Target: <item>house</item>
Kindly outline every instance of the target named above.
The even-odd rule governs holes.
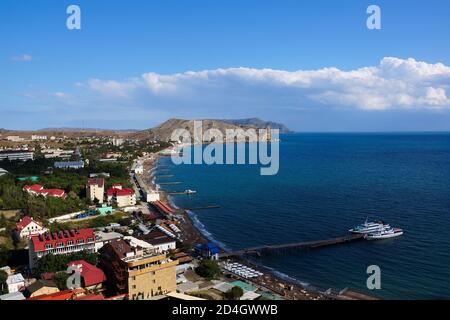
[[[102,247],[108,243],[117,239],[123,238],[123,235],[119,233],[115,232],[110,232],[96,231],[95,234],[96,238],[95,245],[95,252],[98,252]]]
[[[83,260],[69,262],[68,267],[76,267],[80,272],[81,277],[82,281],[81,286],[88,290],[101,289],[103,284],[106,280],[106,276],[102,270],[87,262]]]
[[[100,250],[100,267],[104,270],[108,280],[108,284],[110,291],[118,294],[128,294],[129,298],[133,300],[145,300],[177,290],[176,277],[176,267],[179,261],[171,259],[168,255],[158,253],[154,250],[141,247],[135,243],[130,244],[130,242],[123,239],[118,239],[107,244]]]
[[[24,295],[20,292],[16,292],[14,293],[10,293],[3,295],[0,296],[0,301],[17,301],[24,300],[26,299]]]
[[[205,258],[207,258],[213,260],[218,260],[220,251],[219,247],[213,243],[208,243],[206,244],[197,244],[195,247],[195,252]]]
[[[144,235],[138,237],[138,238],[152,245],[154,249],[158,252],[162,253],[167,252],[171,250],[175,250],[176,248],[176,241],[162,232],[157,230],[156,230]]]
[[[113,187],[107,190],[107,197],[108,203],[116,203],[118,207],[124,207],[136,205],[136,195],[133,189],[127,188],[123,188],[122,185],[113,185]]]
[[[4,160],[17,161],[21,161],[34,160],[34,153],[33,151],[23,150],[7,150],[3,151],[0,151],[0,161]]]
[[[59,293],[59,290],[57,286],[53,281],[45,280],[38,280],[32,284],[28,286],[24,292],[24,296],[28,298],[32,298],[50,294]]]
[[[8,287],[8,292],[11,293],[15,293],[19,291],[23,288],[25,287],[25,280],[23,276],[19,273],[20,274],[9,275],[6,281],[6,283]]]
[[[48,197],[46,196],[57,198],[61,198],[66,199],[67,195],[64,190],[60,189],[44,189],[44,187],[38,184],[37,184],[29,186],[29,185],[24,186],[23,190],[34,196],[38,196],[40,195],[44,197]]]
[[[56,292],[48,294],[38,295],[35,296],[28,299],[27,300],[47,301],[62,301],[69,300],[73,298],[75,293],[71,290],[66,290],[64,291]]]
[[[25,216],[24,218],[19,221],[16,225],[16,229],[18,232],[21,238],[29,237],[47,232],[47,230],[43,225],[42,223],[37,221],[33,220],[33,218],[28,216]]]
[[[52,254],[56,255],[63,254],[68,254],[82,251],[95,252],[95,235],[93,229],[80,229],[78,230],[64,230],[51,233],[47,232],[43,234],[32,236],[29,241],[29,258],[30,268],[34,269],[38,260],[39,259],[48,254]]]
[[[102,178],[90,178],[87,183],[86,186],[86,191],[87,197],[91,202],[95,202],[97,200],[100,204],[104,203],[104,194],[105,180]]]
[[[56,162],[54,163],[54,167],[57,169],[63,169],[67,170],[68,169],[72,169],[76,170],[84,168],[84,162],[82,161],[67,161],[65,162]]]

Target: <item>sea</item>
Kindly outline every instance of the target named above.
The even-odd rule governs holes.
[[[156,174],[156,183],[181,182],[178,186],[161,184],[161,189],[172,191],[197,190],[197,195],[171,196],[172,204],[182,208],[196,208],[211,205],[221,208],[189,211],[196,225],[209,239],[228,250],[242,249],[257,246],[327,239],[347,235],[350,228],[365,221],[379,219],[404,230],[404,235],[400,238],[378,241],[360,241],[305,251],[288,252],[254,258],[255,262],[265,266],[277,274],[307,286],[323,289],[342,290],[346,288],[385,299],[450,299],[450,133],[300,133],[281,135],[279,174],[272,176],[260,176],[260,165],[174,165],[170,157],[161,157]],[[368,290],[368,267],[374,265],[380,268],[380,289]],[[157,178],[161,175],[174,175],[170,178]]]

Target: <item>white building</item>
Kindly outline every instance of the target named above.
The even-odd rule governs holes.
[[[93,202],[94,202],[96,198],[100,204],[104,203],[104,192],[105,180],[102,178],[90,178],[86,186],[86,191],[88,199]]]
[[[43,224],[37,221],[33,220],[34,219],[28,216],[27,216],[22,219],[16,224],[16,230],[18,231],[21,238],[24,238],[45,233],[47,230],[43,225]]]
[[[0,161],[7,159],[11,161],[18,160],[22,161],[33,160],[34,158],[34,153],[33,151],[23,150],[7,150],[3,151],[0,151]]]
[[[31,138],[32,141],[41,140],[46,140],[48,139],[47,136],[43,135],[32,135]]]
[[[25,280],[21,273],[17,274],[11,275],[7,278],[6,282],[8,286],[8,289],[9,293],[15,293],[19,291],[23,288],[25,287]]]

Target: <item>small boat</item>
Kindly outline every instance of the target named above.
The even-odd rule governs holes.
[[[365,235],[365,239],[368,240],[378,240],[394,238],[403,235],[403,231],[404,230],[396,228],[388,227],[376,232],[370,233]]]
[[[189,195],[195,194],[198,192],[193,190],[191,190],[189,189],[184,192]]]
[[[367,218],[366,221],[362,224],[356,226],[352,229],[349,230],[350,233],[359,234],[366,234],[375,232],[380,231],[390,226],[383,223],[385,222],[380,221],[368,222]]]

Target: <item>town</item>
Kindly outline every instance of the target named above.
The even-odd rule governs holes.
[[[282,283],[271,275],[246,261],[235,258],[220,259],[221,248],[210,242],[195,229],[186,211],[172,206],[164,192],[156,188],[152,181],[159,157],[172,155],[178,142],[123,138],[116,134],[84,132],[64,135],[1,135],[0,140],[0,265],[1,300],[225,300],[325,299],[325,295]]]

